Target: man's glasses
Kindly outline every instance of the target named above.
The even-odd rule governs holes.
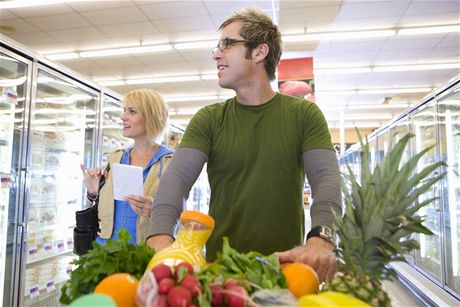
[[[239,43],[251,43],[251,41],[246,40],[242,40],[227,38],[220,40],[217,45],[217,46],[212,49],[212,54],[214,55],[218,50],[221,52],[222,52],[230,46]]]

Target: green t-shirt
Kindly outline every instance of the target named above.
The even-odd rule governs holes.
[[[256,251],[266,254],[289,249],[303,243],[304,234],[303,186],[305,177],[302,162],[302,154],[311,149],[333,149],[327,124],[322,113],[316,105],[305,100],[277,93],[274,98],[262,105],[252,106],[242,105],[233,98],[221,103],[211,105],[203,108],[191,119],[179,147],[201,150],[208,158],[207,169],[211,192],[209,214],[216,220],[216,226],[207,244],[206,254],[209,261],[213,261],[222,246],[222,236],[228,236],[232,247],[241,252]]]

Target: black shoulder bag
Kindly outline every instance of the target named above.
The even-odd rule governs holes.
[[[94,200],[92,206],[86,209],[75,212],[76,218],[76,226],[73,232],[73,252],[80,256],[86,254],[92,247],[92,243],[97,237],[97,232],[100,231],[99,226],[98,214],[98,210],[99,192],[105,183],[105,178],[104,174],[108,174],[110,167],[109,163],[100,180],[98,194]]]

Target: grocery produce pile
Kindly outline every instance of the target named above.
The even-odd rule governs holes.
[[[218,253],[217,260],[201,270],[195,270],[192,264],[183,262],[171,267],[162,263],[155,266],[149,270],[145,270],[154,252],[144,245],[129,244],[129,234],[121,229],[118,240],[110,240],[103,247],[95,243],[95,248],[74,263],[80,266],[71,273],[71,279],[62,287],[61,303],[76,307],[89,305],[104,294],[110,299],[113,306],[227,306],[231,307],[244,306],[295,306],[303,301],[320,300],[332,302],[337,306],[347,306],[342,303],[353,298],[339,293],[329,298],[315,294],[319,291],[319,281],[313,269],[303,263],[293,263],[282,269],[276,256],[265,256],[257,252],[240,253],[231,247],[227,238],[224,238],[222,251]],[[364,304],[355,306],[369,306]]]
[[[118,234],[119,240],[110,240],[103,246],[93,242],[94,246],[89,252],[72,263],[78,267],[71,272],[70,279],[62,286],[60,301],[63,304],[68,304],[83,295],[92,293],[98,284],[105,278],[116,273],[126,273],[130,274],[139,280],[144,273],[147,264],[155,252],[144,244],[141,245],[129,244],[130,235],[125,229],[121,229]]]
[[[385,265],[392,261],[404,261],[406,253],[418,248],[418,243],[409,236],[414,233],[432,234],[430,230],[422,225],[423,219],[417,215],[418,209],[430,203],[434,199],[422,199],[419,203],[419,197],[441,178],[442,174],[431,176],[443,163],[436,162],[417,172],[417,162],[430,148],[424,150],[403,163],[403,152],[412,135],[406,135],[386,154],[382,162],[372,170],[369,165],[369,144],[362,142],[362,158],[359,176],[350,171],[347,178],[349,185],[344,185],[345,205],[345,216],[336,218],[336,227],[339,243],[336,253],[339,263],[339,271],[332,279],[321,285],[315,271],[306,264],[295,262],[282,267],[275,255],[263,255],[255,251],[242,253],[232,248],[227,238],[223,238],[223,246],[215,262],[201,266],[184,260],[173,264],[166,261],[149,265],[162,251],[155,253],[145,245],[129,245],[129,234],[124,230],[120,231],[118,241],[110,240],[103,246],[96,244],[90,252],[73,263],[79,267],[71,273],[71,278],[63,287],[60,301],[73,307],[84,306],[101,299],[110,299],[106,306],[141,306],[200,306],[204,307],[219,306],[239,307],[248,306],[355,306],[359,307],[374,306],[391,306],[390,299],[382,287],[382,280],[391,280],[396,274]]]

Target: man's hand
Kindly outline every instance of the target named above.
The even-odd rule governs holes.
[[[155,252],[158,252],[168,246],[172,244],[174,240],[171,236],[167,235],[156,235],[149,237],[146,242],[149,247],[155,250]]]
[[[275,253],[279,260],[282,266],[292,262],[302,262],[312,267],[317,272],[320,282],[330,279],[337,271],[337,260],[333,251],[335,246],[320,237],[311,237],[305,245],[297,247],[287,251]]]

